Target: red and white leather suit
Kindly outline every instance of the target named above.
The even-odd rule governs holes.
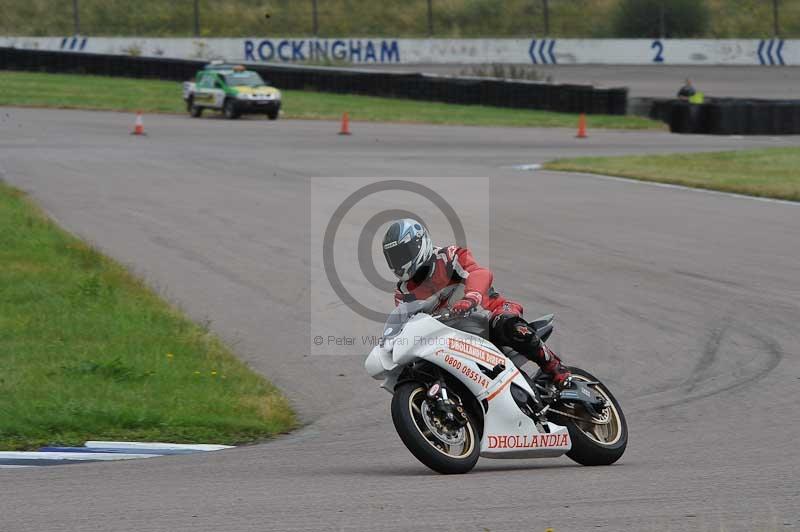
[[[434,260],[432,270],[426,278],[417,284],[414,279],[398,282],[395,294],[395,305],[405,301],[424,300],[438,293],[440,303],[436,310],[451,306],[458,301],[465,298],[473,300],[477,305],[492,313],[492,317],[501,314],[523,315],[523,308],[519,303],[505,299],[492,288],[493,275],[491,271],[476,262],[469,249],[455,246],[434,248]]]
[[[444,248],[434,247],[432,271],[419,272],[426,277],[418,281],[414,278],[398,282],[395,294],[395,305],[410,301],[427,299],[435,295],[439,301],[433,312],[446,308],[464,311],[474,306],[479,306],[491,313],[491,340],[499,346],[508,346],[535,362],[547,373],[551,375],[556,385],[564,385],[570,377],[570,372],[562,366],[559,358],[539,340],[535,333],[522,318],[523,308],[519,303],[506,299],[492,288],[493,273],[477,263],[468,249],[454,246]]]

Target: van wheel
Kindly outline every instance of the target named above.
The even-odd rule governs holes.
[[[223,112],[224,116],[228,119],[236,119],[240,117],[240,114],[236,108],[235,101],[231,99],[225,101],[223,108]]]

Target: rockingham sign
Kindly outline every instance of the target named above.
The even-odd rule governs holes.
[[[475,64],[490,63],[535,64],[717,65],[758,65],[769,66],[800,65],[800,40],[764,39],[717,40],[659,39],[561,39],[541,38],[519,39],[459,39],[313,38],[267,37],[191,39],[68,36],[64,37],[0,37],[0,45],[28,49],[75,51],[89,53],[153,56],[193,59],[222,59],[239,62],[386,64]]]
[[[248,39],[243,42],[244,50],[244,61],[257,62],[279,61],[284,62],[305,62],[344,61],[352,63],[400,63],[400,54],[398,40],[338,39],[284,39],[278,40],[264,39],[260,40]]]

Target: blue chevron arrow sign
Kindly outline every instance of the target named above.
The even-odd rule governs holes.
[[[75,36],[70,39],[69,37],[64,37],[61,42],[60,47],[61,50],[68,50],[72,51],[77,49],[81,51],[85,48],[88,38],[86,37],[80,38],[77,36]],[[78,48],[78,43],[81,45]]]
[[[779,39],[760,40],[757,52],[758,58],[761,65],[785,65],[785,63],[782,55],[782,51],[784,44],[784,40]],[[766,45],[766,52],[764,49]]]
[[[554,54],[554,50],[556,43],[556,39],[532,39],[529,48],[529,55],[534,65],[535,64],[558,64]],[[539,43],[537,51],[537,42]]]

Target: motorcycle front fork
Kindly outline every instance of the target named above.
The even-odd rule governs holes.
[[[459,426],[464,426],[469,421],[462,405],[450,399],[447,389],[442,381],[438,380],[428,387],[427,394],[428,399],[432,401],[435,409],[442,417],[446,422],[453,423]]]

